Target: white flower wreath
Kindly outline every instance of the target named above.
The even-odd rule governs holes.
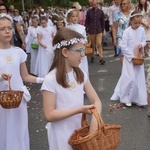
[[[62,47],[71,45],[75,44],[79,42],[83,44],[84,44],[88,41],[87,40],[83,38],[77,39],[79,38],[72,38],[74,39],[70,39],[69,41],[64,40],[59,43],[58,43],[53,46],[54,48],[54,50],[58,48],[58,49]]]
[[[143,16],[142,13],[138,13],[136,14],[130,15],[130,18],[137,16]]]
[[[12,23],[13,21],[13,20],[11,16],[7,14],[3,13],[1,14],[0,15],[0,19],[2,18],[6,18],[9,19]]]

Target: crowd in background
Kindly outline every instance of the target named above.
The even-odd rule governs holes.
[[[69,119],[77,114],[86,113],[91,113],[90,109],[94,107],[101,113],[101,102],[90,82],[88,64],[95,63],[95,55],[98,56],[100,65],[104,65],[105,61],[103,55],[103,47],[108,45],[109,36],[111,37],[114,48],[114,57],[119,57],[122,67],[121,75],[113,94],[110,100],[118,100],[130,108],[134,102],[137,106],[143,106],[148,105],[148,110],[147,115],[150,116],[150,67],[148,70],[147,81],[145,78],[144,64],[138,65],[134,65],[133,58],[137,56],[141,58],[140,52],[144,57],[149,56],[150,42],[150,3],[146,0],[141,0],[136,4],[131,3],[130,0],[114,0],[110,5],[106,4],[101,4],[96,0],[92,0],[88,6],[82,6],[77,2],[73,2],[69,8],[53,7],[47,7],[47,9],[39,7],[21,12],[12,5],[8,6],[0,2],[0,30],[1,34],[0,43],[0,47],[1,54],[6,59],[3,59],[4,63],[9,66],[9,69],[3,65],[3,71],[0,75],[1,89],[3,89],[4,80],[8,79],[5,77],[13,74],[17,76],[12,76],[13,86],[21,84],[23,87],[23,81],[38,83],[42,83],[43,101],[44,106],[43,109],[47,120],[52,126],[47,126],[47,129],[57,129],[50,131],[54,133],[48,137],[50,145],[54,150],[57,145],[59,150],[66,144],[68,150],[73,149],[68,144],[68,139],[77,126],[80,127]],[[10,150],[13,142],[11,141],[16,141],[14,149],[16,150],[24,149],[19,147],[26,147],[25,150],[29,149],[28,123],[27,110],[27,103],[27,99],[22,102],[23,106],[16,109],[6,111],[0,107],[1,115],[1,123],[4,129],[8,132],[8,137],[1,127],[3,138],[0,143],[2,145]],[[20,123],[22,127],[17,133],[22,136],[21,143],[19,138],[13,138],[16,127],[10,125]],[[85,42],[90,44],[92,51],[89,57],[89,63],[85,51]],[[25,64],[28,53],[30,56],[30,75],[29,75]],[[85,92],[92,104],[93,105],[83,106],[84,97]],[[18,119],[17,115],[20,115],[19,119],[23,118],[25,112],[25,123],[20,120],[15,122],[15,119]],[[95,129],[95,120],[92,119],[92,127],[91,131]],[[59,140],[61,134],[66,136],[64,141]],[[81,118],[77,116],[74,120],[80,123]],[[71,122],[72,126],[67,127],[66,122],[67,118],[69,123]],[[68,131],[63,130],[59,133],[58,129],[60,126]],[[12,121],[9,125],[8,130],[6,126],[7,122]],[[6,54],[7,50],[10,50],[10,55]],[[17,111],[22,112],[21,116]],[[18,63],[17,68],[14,67]],[[30,98],[30,94],[26,93]],[[16,73],[15,69],[19,70]],[[12,118],[7,120],[8,117]],[[6,40],[8,36],[9,40]],[[16,64],[14,62],[17,60]]]

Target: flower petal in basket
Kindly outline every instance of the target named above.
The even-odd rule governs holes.
[[[113,150],[117,149],[120,141],[120,128],[122,128],[118,125],[108,125],[104,124],[103,120],[101,118],[95,109],[91,109],[91,110],[94,115],[96,119],[98,124],[98,128],[95,132],[91,133],[89,133],[89,130],[90,126],[86,124],[85,127],[82,123],[82,127],[78,130],[75,131],[71,136],[69,140],[69,144],[72,146],[73,150]],[[83,123],[83,118],[82,121]]]

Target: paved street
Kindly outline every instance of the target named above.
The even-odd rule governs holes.
[[[118,57],[113,57],[114,53],[113,52],[112,46],[108,46],[104,48],[104,58],[106,61],[105,65],[99,65],[99,60],[97,55],[96,59],[94,64],[89,63],[90,79],[93,86],[97,92],[102,102],[103,107],[102,114],[103,121],[108,124],[120,124],[122,128],[121,129],[121,142],[118,150],[150,150],[150,118],[148,118],[146,114],[147,108],[145,107],[138,107],[135,105],[130,108],[125,107],[124,105],[120,105],[118,101],[114,102],[110,101],[110,98],[112,94],[120,75],[121,69],[121,65]],[[42,107],[42,101],[40,89],[40,85],[34,84],[27,84],[28,87],[32,96],[32,100],[28,103],[29,109],[28,107],[29,113],[29,128],[30,132],[31,150],[48,150],[48,145],[47,141],[46,128],[45,130],[46,121],[43,114]],[[148,67],[148,63],[150,63],[150,58],[145,58],[145,72]],[[89,103],[86,97],[85,99],[85,104]]]

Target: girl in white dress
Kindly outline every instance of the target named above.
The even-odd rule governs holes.
[[[34,17],[31,19],[32,23],[32,27],[31,25],[28,29],[28,33],[25,40],[26,41],[26,45],[29,50],[31,54],[30,65],[30,73],[36,75],[37,75],[37,71],[35,67],[36,66],[37,58],[38,50],[32,49],[31,44],[32,43],[38,43],[37,39],[37,35],[38,25],[39,22],[37,17]]]
[[[53,28],[47,24],[48,20],[47,20],[46,16],[42,16],[40,19],[40,23],[41,25],[38,29],[37,33],[38,43],[40,44],[38,52],[36,68],[38,71],[38,76],[43,77],[45,77],[49,71],[52,63],[54,52],[53,51],[52,44],[52,40],[55,32]]]
[[[86,35],[86,31],[84,26],[78,23],[79,21],[79,11],[75,9],[70,9],[67,14],[67,20],[68,24],[67,27],[73,30],[75,30],[75,31],[80,33],[85,39],[87,38]],[[83,71],[87,73],[88,77],[89,75],[88,65],[87,56],[84,56],[80,65],[79,66]]]
[[[146,44],[145,32],[143,27],[139,26],[141,25],[142,18],[142,14],[137,11],[132,12],[130,18],[130,23],[131,25],[124,31],[121,43],[121,47],[123,51],[124,55],[122,71],[120,78],[114,91],[114,93],[111,98],[111,100],[120,100],[121,103],[125,103],[127,106],[131,106],[133,102],[139,106],[142,106],[147,105],[147,94],[145,82],[145,76],[144,65],[134,65],[132,59],[134,56],[135,58],[135,52],[138,51],[144,51],[144,48]]]
[[[9,15],[4,14],[0,14],[0,91],[8,90],[8,78],[11,77],[11,86],[13,90],[21,90],[24,92],[23,97],[21,103],[18,108],[8,109],[3,108],[0,104],[0,134],[1,138],[0,139],[0,150],[29,150],[30,148],[29,140],[28,125],[27,100],[28,102],[30,99],[30,95],[26,87],[24,86],[23,81],[27,82],[38,83],[42,83],[43,79],[42,79],[38,77],[37,78],[28,74],[27,68],[25,63],[27,58],[27,54],[20,48],[12,45],[10,43],[13,34],[12,19]]]
[[[84,72],[78,67],[81,61],[84,56],[84,46],[85,40],[83,36],[77,32],[65,27],[59,30],[54,38],[53,43],[55,50],[55,54],[53,63],[51,67],[50,71],[47,76],[46,76],[41,88],[43,96],[43,108],[45,116],[48,122],[47,126],[47,130],[49,146],[49,150],[72,150],[72,147],[68,143],[69,138],[73,132],[81,127],[81,119],[82,113],[91,114],[90,108],[95,107],[100,114],[101,110],[101,102],[99,98],[91,84],[86,73]],[[97,128],[97,123],[94,117],[92,117],[90,128],[90,132],[94,132]],[[90,101],[92,105],[84,105],[84,94],[85,92]]]

